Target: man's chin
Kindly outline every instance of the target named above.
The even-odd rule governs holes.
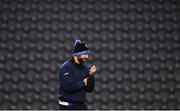
[[[83,65],[88,61],[84,60],[83,60],[79,63],[82,65]]]
[[[81,63],[82,65],[86,63],[88,61],[82,61]]]
[[[87,59],[79,59],[80,64],[82,64],[82,65],[87,62]]]
[[[82,61],[85,63],[87,63],[88,59],[86,59]]]

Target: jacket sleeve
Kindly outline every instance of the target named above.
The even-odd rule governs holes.
[[[89,75],[88,78],[87,82],[87,86],[85,86],[86,93],[87,92],[92,92],[95,86],[95,81],[94,76]]]
[[[75,81],[72,75],[73,73],[72,74],[72,69],[68,67],[63,67],[63,69],[62,67],[60,71],[59,74],[60,72],[59,77],[60,81],[60,85],[65,91],[70,92],[74,92],[80,90],[84,88],[84,82],[80,80],[79,81]]]

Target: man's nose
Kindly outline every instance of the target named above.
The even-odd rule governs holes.
[[[87,59],[89,57],[87,53],[85,56]]]

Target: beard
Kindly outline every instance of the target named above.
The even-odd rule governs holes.
[[[86,63],[87,59],[85,58],[78,57],[78,60],[81,65],[84,65],[82,64]]]

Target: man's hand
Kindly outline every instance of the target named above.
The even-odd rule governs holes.
[[[86,86],[87,86],[87,82],[88,78],[85,78],[83,81],[85,85]]]
[[[95,73],[96,71],[96,66],[94,65],[90,68],[89,72],[91,75]]]
[[[95,73],[96,71],[96,66],[94,64],[89,70],[89,72],[91,75]],[[86,87],[87,85],[88,77],[87,79],[86,77],[83,81],[85,85]]]

